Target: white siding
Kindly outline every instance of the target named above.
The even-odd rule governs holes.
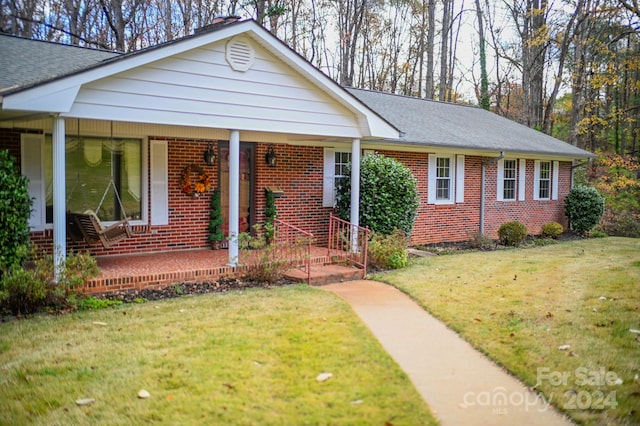
[[[352,137],[361,136],[357,117],[282,62],[255,44],[256,57],[254,66],[246,72],[234,71],[227,63],[224,56],[224,41],[206,46],[83,86],[70,112],[70,116],[99,119],[107,117],[116,120],[139,122],[158,122],[170,125],[189,125],[213,128],[233,128],[245,131],[262,131]]]

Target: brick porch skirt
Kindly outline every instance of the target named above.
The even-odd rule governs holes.
[[[104,256],[95,258],[101,270],[100,275],[88,282],[84,289],[85,293],[91,294],[134,289],[138,290],[146,288],[160,288],[170,285],[189,282],[195,282],[214,281],[220,278],[241,275],[243,267],[228,267],[228,253],[227,249],[213,250],[205,249],[200,250],[176,251],[135,255]],[[311,265],[317,265],[331,262],[326,248],[318,247],[311,247]]]

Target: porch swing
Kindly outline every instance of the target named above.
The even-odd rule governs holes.
[[[92,244],[100,241],[105,248],[109,248],[126,238],[131,237],[132,233],[125,210],[113,180],[111,179],[96,210],[87,210],[83,213],[69,212],[66,213],[67,230],[70,238],[76,242],[84,241],[88,244]],[[124,219],[108,226],[103,225],[97,214],[100,209],[109,190],[112,186],[122,212]]]
[[[66,225],[68,235],[73,242],[80,242],[84,241],[88,244],[92,244],[100,241],[105,248],[109,248],[126,238],[133,236],[129,223],[129,219],[126,214],[121,198],[113,179],[111,178],[95,211],[86,209],[83,213],[66,211]],[[105,199],[112,186],[121,211],[123,219],[109,226],[105,226],[100,220],[97,214],[100,210]],[[68,201],[79,183],[79,175],[77,175],[76,182],[68,197]],[[87,205],[86,198],[84,191],[84,185],[81,185],[82,193],[85,206]],[[111,133],[111,140],[113,140],[113,133]],[[78,134],[79,132],[79,122],[78,124]]]

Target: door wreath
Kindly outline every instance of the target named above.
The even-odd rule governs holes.
[[[180,185],[183,192],[188,195],[196,197],[203,193],[208,192],[211,188],[211,178],[202,168],[193,164],[191,164],[184,167],[181,173]]]

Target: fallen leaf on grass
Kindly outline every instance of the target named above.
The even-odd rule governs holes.
[[[323,382],[333,377],[333,375],[332,373],[324,372],[325,373],[320,373],[316,378],[317,381],[319,382]]]
[[[77,406],[87,406],[93,404],[95,401],[95,399],[91,398],[80,398],[75,401]]]

